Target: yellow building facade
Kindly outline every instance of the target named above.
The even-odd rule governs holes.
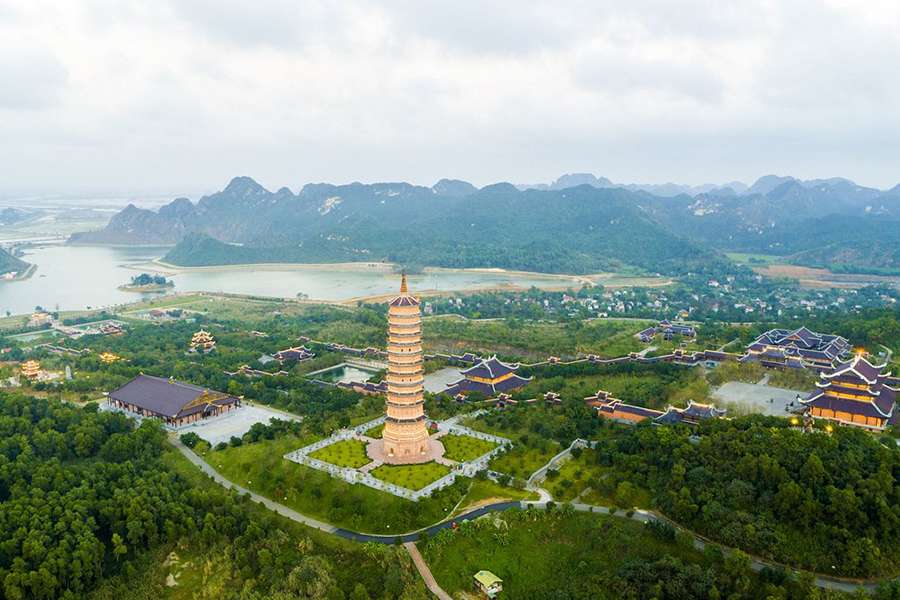
[[[421,321],[419,300],[409,294],[405,274],[401,283],[400,295],[389,302],[388,321],[388,370],[385,381],[387,385],[386,418],[383,433],[383,455],[386,462],[401,464],[427,461],[433,458],[433,446],[430,441],[424,409],[424,383],[423,354],[421,342]]]

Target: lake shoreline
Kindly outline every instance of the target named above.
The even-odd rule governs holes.
[[[4,278],[0,279],[0,282],[11,283],[17,282],[24,281],[32,277],[37,270],[38,265],[34,263],[27,263],[27,266],[24,271],[17,273],[15,277],[8,279]]]
[[[157,259],[143,265],[153,265],[172,273],[245,271],[249,270],[290,271],[317,270],[377,272],[398,272],[396,263],[354,262],[322,263],[248,263],[228,265],[193,266],[180,266]],[[589,274],[549,273],[486,267],[460,268],[438,267],[425,267],[422,273],[413,273],[412,276],[431,273],[468,273],[539,278],[551,280],[566,280],[591,283],[605,277],[619,277],[618,273],[595,273]],[[128,265],[129,268],[138,268],[141,264]]]

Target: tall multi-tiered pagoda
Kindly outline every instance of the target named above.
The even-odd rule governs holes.
[[[897,421],[898,415],[895,404],[898,389],[887,384],[891,373],[884,370],[886,365],[874,365],[861,355],[857,355],[854,359],[822,373],[816,389],[800,402],[806,406],[810,415],[844,424],[878,430],[882,430]]]
[[[388,339],[388,371],[385,379],[387,386],[386,419],[382,436],[384,462],[399,464],[426,462],[432,460],[441,454],[442,446],[430,439],[424,409],[424,379],[421,331],[420,301],[409,293],[405,273],[401,282],[400,295],[389,302],[388,315],[389,334]]]

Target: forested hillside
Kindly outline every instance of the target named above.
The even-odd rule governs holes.
[[[184,472],[177,467],[180,457],[167,447],[164,434],[157,424],[146,422],[135,430],[127,417],[5,394],[0,394],[0,582],[3,597],[12,600],[63,598],[162,598],[167,570],[161,563],[170,549],[193,558],[176,571],[194,586],[184,597],[237,599],[288,598],[398,597],[418,585],[388,546],[369,555],[359,548],[288,522],[194,474],[193,467]]]
[[[867,576],[895,572],[900,541],[900,492],[896,477],[900,455],[891,438],[888,448],[867,432],[841,426],[829,434],[821,430],[810,434],[789,428],[787,420],[770,417],[747,417],[733,420],[712,420],[701,427],[698,442],[691,439],[688,431],[648,426],[626,431],[620,439],[601,442],[596,454],[600,464],[616,468],[623,480],[649,487],[663,512],[688,527],[725,544],[814,570],[852,576]]]

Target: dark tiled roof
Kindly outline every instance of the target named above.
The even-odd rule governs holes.
[[[447,387],[443,392],[447,394],[454,395],[461,393],[474,392],[478,392],[488,396],[492,395],[494,391],[493,387],[490,385],[463,379]]]
[[[523,378],[517,375],[514,375],[509,378],[497,383],[493,386],[496,391],[505,392],[522,387],[528,384],[532,380]]]
[[[274,356],[276,359],[281,361],[288,360],[299,360],[311,357],[314,355],[304,347],[300,347],[298,348],[291,348],[279,351]]]
[[[463,379],[449,385],[442,393],[452,395],[469,392],[479,392],[489,396],[496,393],[512,391],[528,384],[531,380],[515,375],[505,380],[492,385],[467,379]]]
[[[507,374],[515,371],[520,366],[517,364],[507,364],[502,362],[494,356],[462,372],[463,375],[468,376],[480,377],[488,379],[495,379]]]
[[[792,331],[783,329],[772,329],[759,336],[756,341],[749,346],[750,349],[758,350],[760,345],[769,345],[795,348],[802,356],[805,351],[814,351],[825,354],[830,358],[835,358],[845,351],[849,346],[849,342],[844,338],[834,335],[815,333],[804,327]]]
[[[800,402],[808,406],[813,406],[818,408],[867,416],[882,419],[891,416],[893,412],[893,402],[890,410],[886,411],[874,403],[865,402],[833,397],[819,390],[814,392],[808,397]]]
[[[661,424],[674,424],[682,422],[682,417],[681,412],[677,409],[670,406],[666,411],[666,412],[655,418],[654,421]]]
[[[885,365],[876,366],[867,361],[863,356],[856,356],[853,360],[839,365],[829,372],[823,374],[823,377],[830,379],[843,375],[852,373],[860,377],[870,384],[876,381],[882,376],[882,371]]]
[[[205,394],[210,395],[210,404],[221,405],[231,404],[238,401],[238,398],[179,381],[149,376],[141,374],[136,377],[118,389],[110,392],[109,397],[127,404],[133,405],[156,414],[172,418],[181,417],[206,410],[206,405],[201,404],[185,409],[186,405]]]
[[[703,419],[717,417],[724,415],[727,412],[723,409],[718,409],[713,405],[700,404],[689,401],[688,407],[682,411],[683,415],[695,418]]]

